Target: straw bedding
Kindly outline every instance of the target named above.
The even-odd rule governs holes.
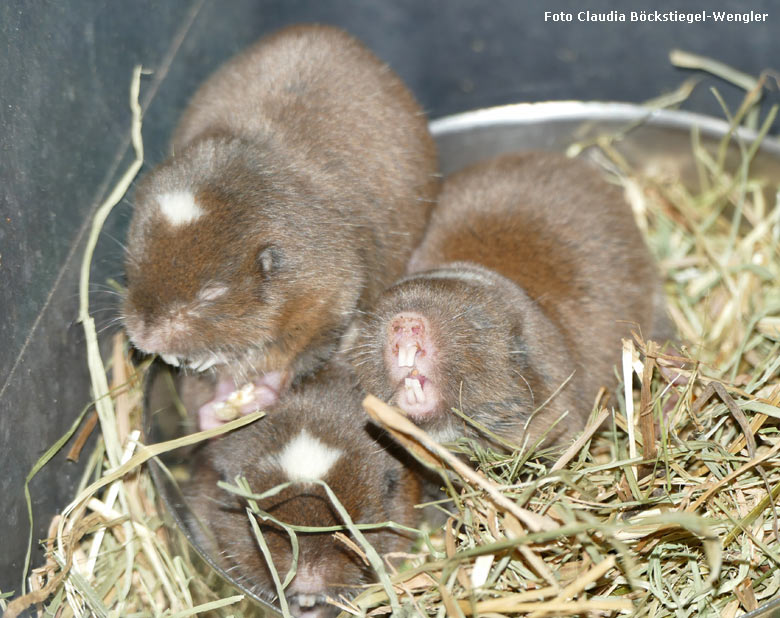
[[[616,182],[621,182],[663,274],[671,315],[685,345],[659,347],[639,334],[623,344],[617,407],[605,408],[606,397],[594,403],[593,419],[579,440],[563,452],[498,453],[464,442],[445,450],[383,402],[369,398],[364,407],[417,456],[440,471],[447,495],[440,506],[455,510],[441,529],[424,531],[410,554],[384,557],[382,579],[350,601],[336,599],[347,615],[496,616],[737,616],[780,594],[780,522],[775,502],[780,490],[780,211],[777,185],[750,176],[750,162],[756,148],[744,143],[737,166],[725,166],[725,150],[708,152],[692,137],[699,187],[693,192],[672,175],[647,176],[628,168],[608,135],[589,148]],[[86,472],[73,503],[51,523],[45,564],[32,570],[28,595],[9,603],[7,616],[31,605],[50,615],[143,616],[252,615],[248,601],[221,584],[188,551],[178,551],[180,532],[164,527],[144,461],[175,444],[147,447],[139,442],[141,387],[144,369],[129,364],[126,342],[118,335],[104,370],[94,337],[88,337],[101,436],[97,449],[89,455]],[[728,116],[734,127],[749,120],[765,134],[777,109],[762,118],[756,110],[764,83],[749,80],[744,104]],[[255,420],[255,415],[183,441],[192,442]],[[89,251],[82,283],[84,328],[92,328],[84,288],[88,281]],[[136,165],[102,211],[103,219],[137,172]],[[79,420],[39,465],[81,430]],[[142,158],[139,111],[133,128],[139,162]],[[716,73],[720,65],[698,65]],[[79,439],[71,451],[78,457]]]

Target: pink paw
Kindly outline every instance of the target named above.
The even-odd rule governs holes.
[[[216,387],[214,398],[200,407],[198,411],[198,424],[201,431],[215,428],[242,415],[246,415],[273,405],[278,401],[281,392],[287,385],[286,373],[277,371],[261,375],[254,382],[250,382],[239,388],[232,377],[223,375],[219,377]]]

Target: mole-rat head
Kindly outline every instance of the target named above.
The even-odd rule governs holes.
[[[450,268],[411,275],[387,290],[380,299],[364,330],[352,360],[365,389],[401,407],[413,421],[440,440],[451,440],[460,435],[480,433],[451,411],[454,407],[492,431],[507,416],[517,422],[532,411],[529,388],[524,379],[526,357],[522,326],[503,297],[499,284],[481,268]]]
[[[160,354],[173,365],[183,364],[201,370],[213,365],[230,363],[234,372],[254,370],[265,372],[285,369],[306,344],[306,329],[299,324],[306,322],[307,312],[322,316],[328,312],[315,310],[328,299],[312,293],[311,287],[320,273],[317,266],[301,268],[305,253],[303,233],[285,208],[296,188],[284,183],[283,173],[264,171],[262,158],[238,140],[212,139],[200,141],[154,169],[139,185],[127,243],[126,270],[128,287],[122,315],[131,341],[143,352]]]
[[[307,527],[343,527],[345,522],[322,486],[310,479],[319,479],[328,485],[353,522],[377,524],[391,520],[410,525],[415,503],[419,500],[419,481],[366,432],[364,419],[358,414],[339,415],[338,423],[329,424],[315,411],[316,423],[312,424],[285,400],[279,408],[245,431],[233,434],[207,448],[220,454],[210,458],[223,480],[232,482],[236,476],[243,476],[252,491],[259,494],[285,483],[293,482],[279,493],[256,501],[257,507],[276,521],[247,513],[245,500],[235,499],[236,508],[213,510],[217,504],[227,505],[226,494],[212,484],[197,487],[197,501],[205,494],[214,493],[202,503],[213,512],[206,523],[216,541],[216,547],[227,571],[255,593],[273,602],[277,593],[269,566],[255,539],[255,533],[248,518],[253,517],[268,547],[275,569],[283,580],[292,566],[293,550],[289,533],[276,522]],[[373,571],[350,545],[359,543],[347,529],[340,533],[350,539],[346,543],[331,531],[317,532],[297,531],[298,553],[296,573],[284,592],[294,616],[335,616],[338,612],[326,599],[351,598],[360,591],[360,585],[375,580]],[[365,536],[379,554],[405,549],[410,538],[391,529],[364,530]],[[350,422],[343,427],[339,424],[348,418]]]

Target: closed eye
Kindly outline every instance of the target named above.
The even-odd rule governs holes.
[[[198,300],[206,302],[214,301],[227,293],[228,287],[223,284],[213,284],[202,288],[198,294]]]

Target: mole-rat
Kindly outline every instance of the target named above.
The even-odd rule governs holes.
[[[665,334],[668,324],[659,277],[652,259],[619,188],[608,183],[590,163],[551,153],[508,154],[474,165],[446,179],[423,242],[411,259],[408,275],[386,291],[366,319],[352,357],[365,389],[398,405],[418,424],[444,442],[465,434],[497,445],[550,444],[568,439],[584,426],[600,387],[614,384],[614,365],[620,359],[621,339],[635,329],[646,335]],[[455,407],[487,431],[480,431],[450,410]]]
[[[245,381],[253,381],[257,405],[270,405],[295,377],[313,370],[333,354],[354,315],[371,304],[380,291],[401,275],[413,248],[419,243],[439,186],[435,148],[423,112],[396,74],[358,41],[335,27],[300,24],[267,36],[223,65],[195,92],[172,138],[172,156],[145,175],[137,187],[126,252],[127,293],[121,313],[130,339],[141,352],[160,354],[167,362],[201,371],[214,367],[219,369],[222,398]],[[204,406],[200,425],[205,429],[218,423],[211,408]]]
[[[413,507],[421,500],[421,480],[407,454],[369,421],[360,404],[364,395],[348,365],[332,364],[294,384],[274,409],[253,424],[207,444],[198,452],[189,485],[183,491],[192,511],[190,526],[200,543],[230,575],[268,602],[276,601],[276,589],[246,513],[247,502],[216,485],[219,480],[235,485],[236,477],[242,476],[256,495],[288,481],[301,481],[258,503],[259,508],[283,523],[304,526],[343,526],[343,521],[320,485],[304,482],[308,479],[320,479],[327,483],[356,524],[392,521],[407,526],[417,526],[420,510]],[[293,614],[310,617],[337,615],[339,610],[325,602],[326,595],[334,599],[358,594],[360,585],[374,580],[373,572],[352,549],[328,532],[298,533],[299,551],[297,571],[285,592]],[[256,518],[273,558],[274,565],[282,581],[290,568],[292,553],[289,534],[273,523]],[[386,527],[362,532],[379,554],[407,550],[412,541],[409,534]]]

